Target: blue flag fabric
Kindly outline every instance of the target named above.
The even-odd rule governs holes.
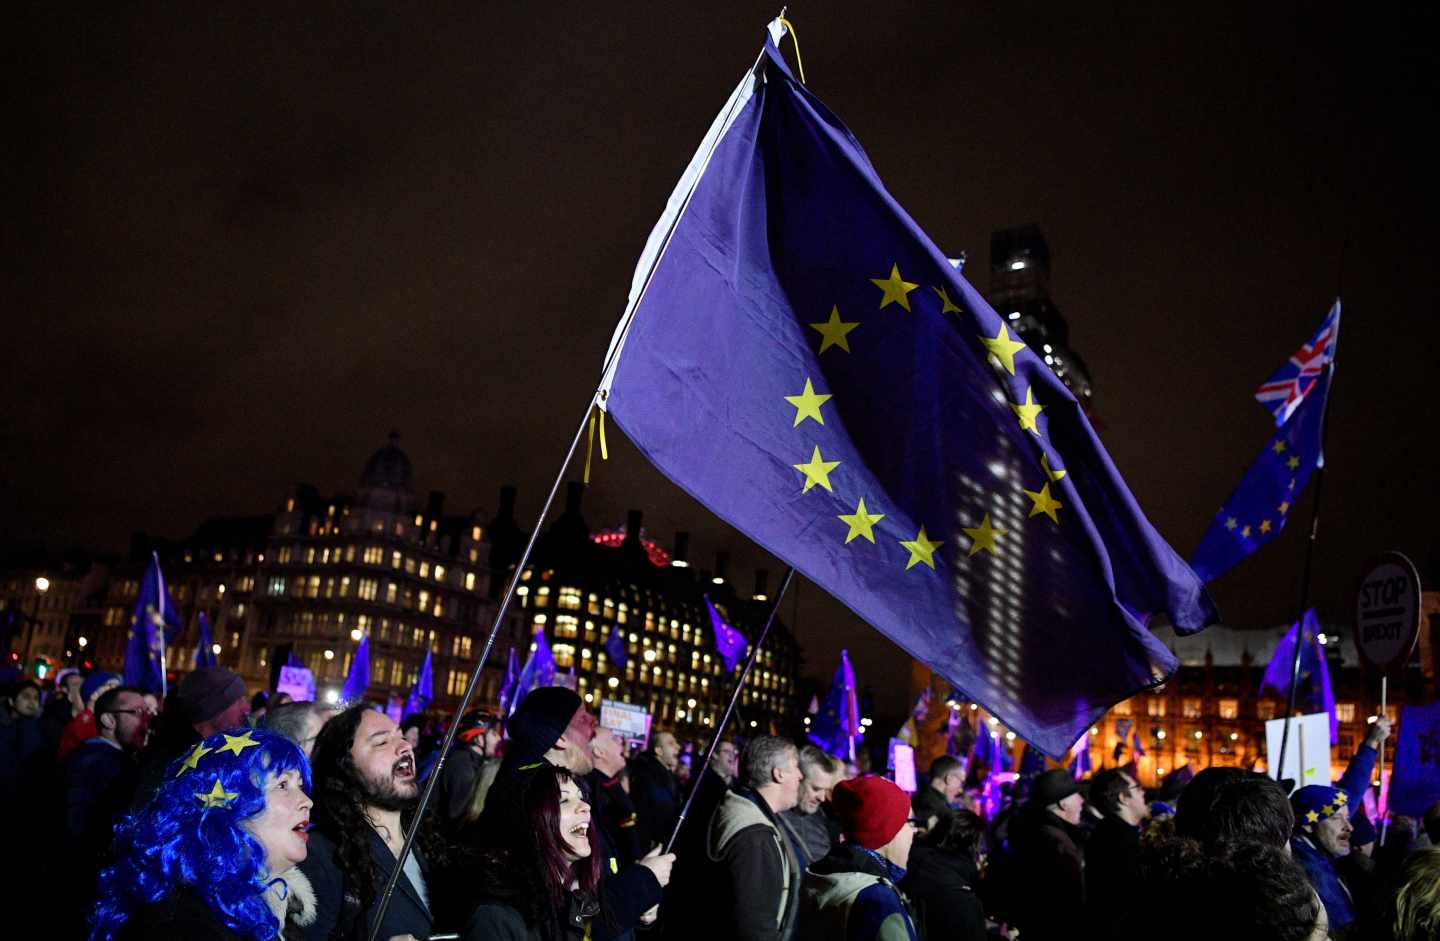
[[[1133,756],[1135,758],[1143,757],[1147,754],[1142,744],[1140,732],[1136,731],[1132,736]]]
[[[546,638],[543,626],[537,625],[533,632],[534,645],[518,677],[510,708],[511,714],[528,693],[537,688],[556,685],[557,667],[553,654]]]
[[[1025,777],[1032,777],[1043,773],[1047,768],[1045,757],[1038,748],[1027,742],[1022,750],[1018,775]]]
[[[810,741],[831,755],[853,760],[855,756],[855,744],[862,734],[854,674],[847,650],[842,650],[841,661],[834,675],[830,689],[819,711],[812,719],[808,735]]]
[[[207,614],[203,611],[199,611],[197,619],[197,644],[194,655],[194,665],[196,669],[218,665],[218,660],[214,650],[214,644],[211,626]]]
[[[166,672],[165,651],[167,642],[178,632],[181,622],[165,584],[157,553],[152,552],[152,558],[142,579],[127,640],[123,672],[124,683],[164,697],[166,691]]]
[[[357,647],[347,676],[341,690],[340,697],[342,702],[356,702],[363,699],[370,685],[370,662],[368,642],[369,635],[365,634],[361,639]]]
[[[520,674],[520,665],[516,648],[512,646],[509,650],[506,667],[499,693],[499,702],[501,714],[508,717],[514,710]]]
[[[605,643],[605,649],[611,663],[617,668],[621,669],[625,668],[628,662],[624,635],[621,631],[619,625],[614,625]]]
[[[713,126],[646,246],[602,385],[601,403],[653,464],[712,511],[838,598],[873,626],[1048,754],[1058,757],[1113,704],[1170,676],[1178,661],[1143,625],[1147,614],[1164,611],[1183,634],[1218,620],[1203,584],[1147,521],[1073,396],[1050,368],[1027,347],[885,190],[860,145],[832,113],[794,79],[772,41]]]
[[[972,754],[976,760],[984,763],[988,774],[992,774],[1011,771],[1013,760],[1001,733],[985,724],[981,723]]]
[[[293,645],[287,656],[286,666],[303,668],[304,664],[302,660],[294,650]]]
[[[1092,771],[1089,737],[1083,736],[1072,749],[1070,762],[1068,767],[1074,777],[1079,780]]]
[[[1440,703],[1421,706],[1402,706],[1395,749],[1393,770],[1389,773],[1388,809],[1394,813],[1420,817],[1440,798]]]
[[[1297,632],[1303,630],[1297,703],[1303,714],[1329,713],[1331,742],[1338,741],[1338,716],[1324,649],[1319,642],[1320,626],[1315,609],[1305,611],[1300,622],[1290,628],[1280,642],[1265,671],[1259,693],[1261,696],[1272,695],[1288,702],[1288,698],[1294,661]]]
[[[717,651],[724,662],[727,673],[733,673],[739,661],[746,656],[749,650],[749,643],[745,635],[727,623],[707,595],[705,600],[711,623]]]
[[[1220,576],[1277,536],[1283,529],[1314,470],[1323,463],[1321,433],[1329,382],[1329,375],[1321,377],[1288,421],[1267,441],[1204,534],[1192,560],[1195,571],[1208,582]]]
[[[402,717],[424,712],[434,699],[433,680],[432,651],[427,651],[425,660],[408,696],[402,712]]]

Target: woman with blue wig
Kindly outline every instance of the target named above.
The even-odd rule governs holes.
[[[207,737],[167,769],[163,784],[151,802],[116,826],[116,863],[100,873],[98,902],[91,918],[91,941],[137,938],[192,939],[248,939],[267,941],[283,935],[289,911],[291,923],[300,927],[314,919],[314,895],[296,866],[306,857],[311,803],[309,765],[301,749],[288,739],[263,729],[237,729]]]

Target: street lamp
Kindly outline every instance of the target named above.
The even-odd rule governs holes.
[[[32,606],[21,663],[23,667],[30,662],[30,653],[34,636],[38,628],[38,612],[42,597],[47,593],[51,586],[50,580],[44,574],[36,577],[34,584],[36,595]]]

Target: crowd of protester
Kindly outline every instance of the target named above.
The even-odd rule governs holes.
[[[44,937],[347,941],[364,938],[529,941],[692,938],[748,941],[1115,938],[1407,941],[1440,937],[1440,840],[1440,803],[1419,822],[1397,816],[1379,833],[1364,801],[1390,724],[1379,718],[1338,782],[1297,788],[1240,768],[1206,768],[1176,792],[1146,792],[1131,766],[1101,770],[1083,782],[1059,768],[1013,780],[987,816],[968,785],[982,769],[951,755],[936,759],[913,796],[816,748],[771,735],[720,740],[704,764],[704,746],[657,728],[634,754],[567,688],[536,689],[506,718],[478,710],[461,718],[453,750],[440,761],[438,722],[414,716],[399,724],[368,703],[335,706],[248,694],[240,677],[212,666],[184,675],[163,702],[110,674],[66,672],[46,691],[30,681],[11,682],[0,697],[0,793],[24,864],[12,868],[7,912],[44,912]],[[433,797],[399,875],[394,871],[426,781],[435,775]]]

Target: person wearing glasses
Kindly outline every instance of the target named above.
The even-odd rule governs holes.
[[[82,742],[66,758],[62,766],[63,825],[69,872],[75,876],[77,888],[87,903],[94,898],[96,875],[108,859],[114,823],[128,808],[138,782],[138,753],[145,746],[153,713],[139,688],[115,685],[97,697],[93,705],[96,735]],[[88,905],[66,906],[66,916],[75,919],[77,926]]]
[[[1096,930],[1096,937],[1107,936],[1117,930],[1128,899],[1136,883],[1141,829],[1150,814],[1143,788],[1130,774],[1120,769],[1107,769],[1094,775],[1090,783],[1089,802],[1102,816],[1084,847],[1087,900],[1091,924]]]

